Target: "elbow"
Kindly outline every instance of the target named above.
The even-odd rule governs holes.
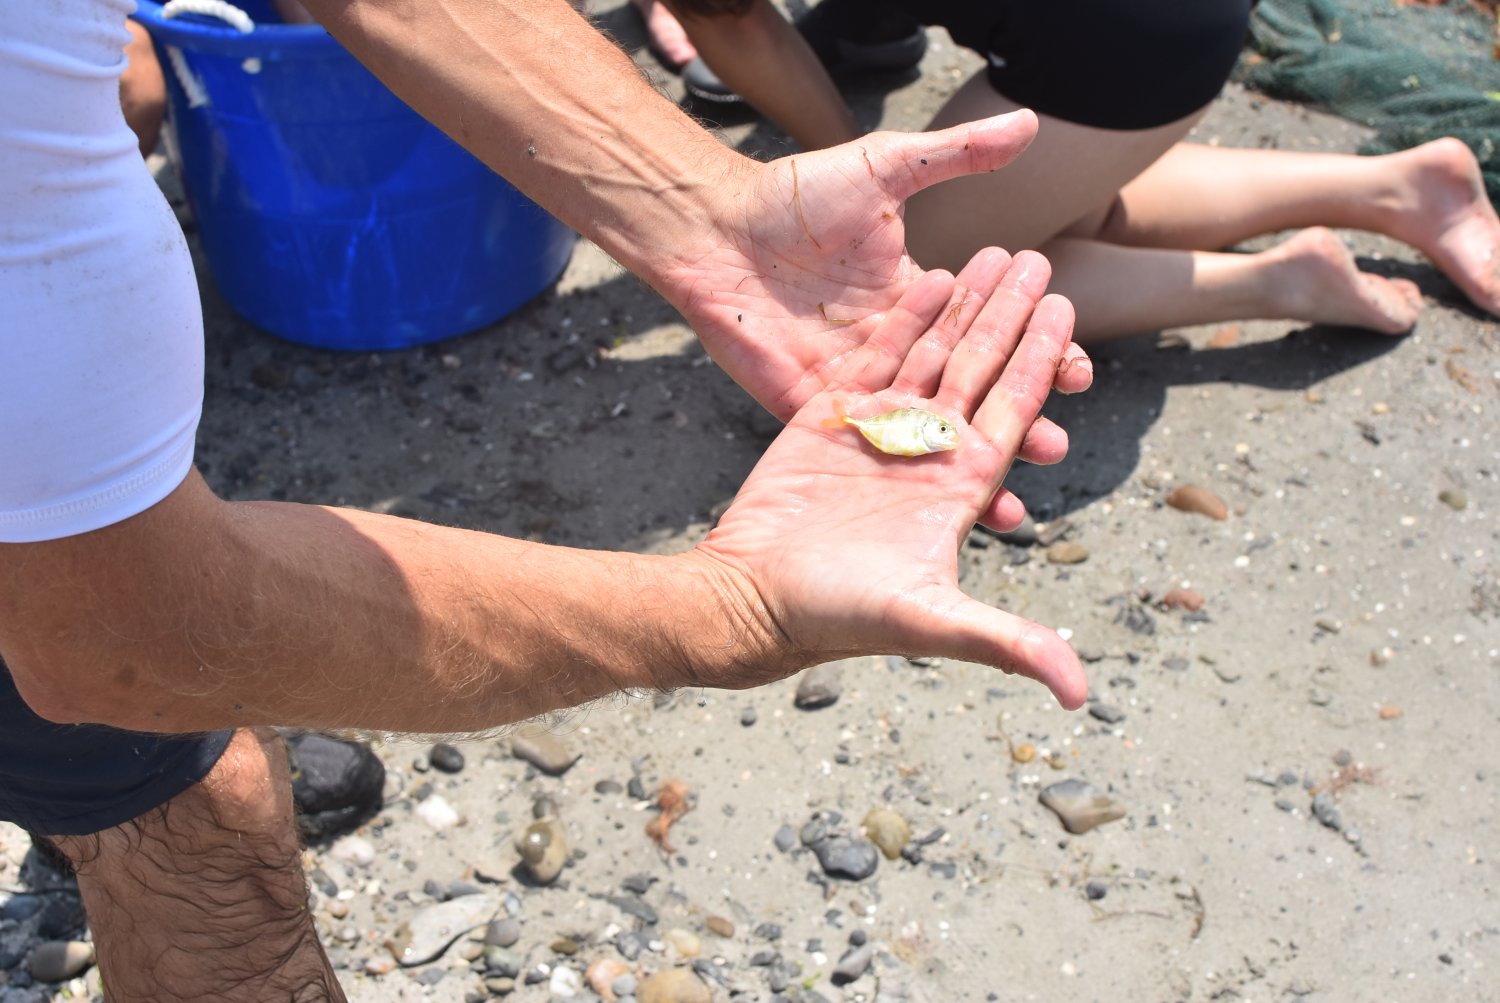
[[[5,658],[16,692],[32,713],[48,722],[61,725],[95,724],[136,731],[166,732],[192,729],[180,727],[161,708],[170,704],[166,694],[142,683],[143,674],[127,664],[100,671],[62,650],[44,657],[6,647]]]

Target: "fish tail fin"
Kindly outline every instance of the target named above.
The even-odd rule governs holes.
[[[835,398],[834,403],[834,416],[819,423],[821,427],[827,429],[836,429],[855,421],[847,413],[842,400]]]

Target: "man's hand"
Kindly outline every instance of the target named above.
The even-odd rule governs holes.
[[[942,655],[989,664],[1042,681],[1065,708],[1077,708],[1086,697],[1086,680],[1076,655],[1056,633],[964,595],[957,587],[957,554],[974,521],[987,510],[1042,406],[1069,344],[1074,315],[1067,301],[1051,295],[1021,312],[1013,295],[996,295],[955,324],[948,319],[953,281],[940,272],[915,281],[864,343],[845,353],[828,389],[811,396],[766,453],[717,527],[696,551],[697,558],[722,567],[764,615],[761,627],[778,635],[767,647],[790,648],[796,665],[867,652]],[[961,428],[958,449],[910,459],[883,455],[836,418],[844,411],[858,418],[913,405],[945,415]],[[745,687],[767,680],[749,665],[741,678],[693,678],[694,685]]]
[[[786,419],[814,394],[838,381],[848,358],[878,330],[885,313],[924,271],[905,253],[904,200],[924,187],[966,174],[997,169],[1013,161],[1033,139],[1038,121],[1031,112],[1019,112],[933,133],[876,133],[842,146],[748,167],[726,185],[724,197],[736,205],[720,217],[714,243],[678,256],[683,262],[657,284],[683,313],[722,368],[776,416]],[[954,303],[979,302],[991,294],[1010,261],[1003,253],[990,251],[961,273]],[[1003,295],[1028,311],[1047,281],[1046,264],[1034,255],[1026,270]],[[1070,364],[1058,380],[1061,391],[1072,392],[1087,386],[1087,375]],[[937,322],[952,332],[973,319],[955,305]]]

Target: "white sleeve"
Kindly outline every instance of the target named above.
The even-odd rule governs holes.
[[[0,542],[32,542],[83,533],[131,517],[159,501],[179,485],[190,469],[203,387],[202,321],[192,263],[179,226],[139,155],[119,108],[118,89],[129,0],[0,3]]]

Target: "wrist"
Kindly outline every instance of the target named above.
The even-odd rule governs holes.
[[[667,635],[667,650],[652,685],[660,690],[693,687],[744,689],[782,678],[812,663],[806,653],[800,651],[782,627],[779,616],[747,573],[716,557],[697,549],[671,558],[677,614]]]

